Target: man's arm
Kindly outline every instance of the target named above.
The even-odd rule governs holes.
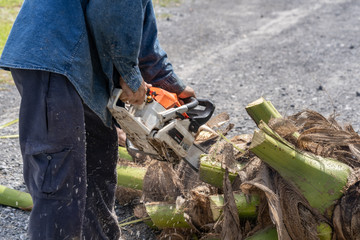
[[[144,15],[144,8],[148,0],[123,0],[119,1],[105,0],[92,0],[88,2],[87,11],[87,20],[89,28],[95,42],[98,54],[101,60],[102,66],[105,72],[110,70],[105,68],[115,68],[129,88],[135,93],[142,84],[142,78],[138,64],[138,59],[140,50],[143,27]]]
[[[149,1],[146,6],[144,14],[144,20],[142,40],[141,45],[139,57],[139,65],[142,75],[146,82],[150,83],[154,86],[162,88],[171,92],[177,93],[180,97],[184,98],[192,96],[195,96],[194,90],[184,84],[180,78],[175,74],[173,68],[171,64],[168,60],[166,52],[162,49],[159,43],[157,36],[157,28],[155,16],[152,1]]]

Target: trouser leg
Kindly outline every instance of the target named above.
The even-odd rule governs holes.
[[[82,101],[70,82],[62,75],[41,71],[19,70],[13,69],[12,74],[22,98],[21,102],[19,122],[20,143],[24,164],[24,180],[33,199],[34,205],[30,216],[28,232],[31,239],[79,239],[82,234],[83,215],[85,210],[86,182],[85,139],[84,112]]]
[[[41,71],[19,70],[13,69],[12,74],[22,98],[20,112],[19,130],[20,134],[20,144],[24,162],[24,179],[34,202],[29,224],[29,234],[32,239],[118,239],[120,234],[114,210],[116,181],[117,143],[117,136],[115,128],[105,127],[101,120],[83,103],[71,83],[62,75]]]
[[[85,119],[87,146],[86,152],[87,158],[87,177],[88,181],[86,206],[84,226],[84,235],[85,239],[108,239],[112,240],[119,239],[120,233],[116,216],[114,210],[115,198],[115,194],[117,179],[116,169],[118,145],[117,144],[117,135],[114,125],[111,129],[104,126],[99,118],[89,109],[85,106]]]

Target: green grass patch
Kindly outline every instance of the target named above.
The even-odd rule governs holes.
[[[13,24],[22,4],[22,0],[0,0],[0,56],[1,54]]]
[[[12,26],[12,24],[11,22],[1,21],[1,18],[0,21],[0,56],[2,52],[7,38]]]
[[[13,24],[19,11],[22,4],[23,0],[0,0],[0,56],[2,52],[7,39]],[[10,73],[6,71],[0,70],[0,84],[14,84]],[[7,89],[0,86],[0,90],[2,90]]]
[[[15,7],[20,7],[22,4],[23,0],[0,0],[0,7],[4,7],[8,8]]]

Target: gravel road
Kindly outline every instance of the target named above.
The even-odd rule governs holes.
[[[255,127],[243,108],[249,103],[262,96],[271,101],[283,115],[289,115],[307,108],[317,111],[328,117],[332,113],[338,114],[337,121],[351,123],[357,132],[360,128],[359,118],[360,112],[360,87],[359,83],[360,71],[359,61],[360,57],[360,1],[352,0],[218,0],[182,0],[180,5],[167,8],[157,8],[160,41],[167,52],[179,76],[195,89],[198,97],[212,99],[217,107],[216,113],[228,112],[235,127],[231,134],[252,133]],[[25,191],[21,173],[22,166],[17,139],[0,139],[0,184]],[[26,229],[29,213],[0,205],[0,239],[26,239]],[[18,109],[20,99],[14,86],[0,84],[0,125],[17,118]],[[155,239],[155,233],[143,224],[137,224],[123,229],[123,239]],[[117,212],[122,219],[132,215],[130,206],[117,206]],[[0,135],[17,134],[17,126],[13,125],[0,130]]]

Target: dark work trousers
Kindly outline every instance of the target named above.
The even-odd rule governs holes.
[[[22,98],[21,102],[19,122],[20,145],[23,158],[23,164],[24,180],[33,199],[34,205],[30,217],[28,230],[31,240],[64,239],[119,239],[120,232],[114,211],[116,178],[117,144],[117,135],[114,127],[110,128],[105,126],[97,115],[84,104],[73,86],[65,76],[44,71],[12,69],[11,73]]]

